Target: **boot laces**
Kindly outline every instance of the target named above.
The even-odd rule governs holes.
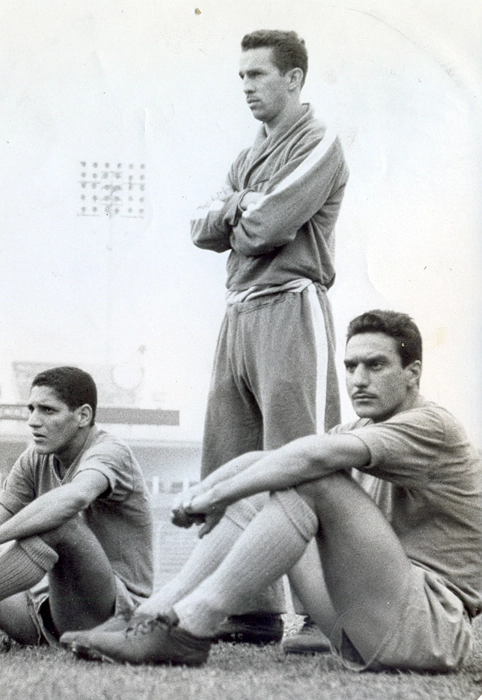
[[[167,617],[163,615],[151,616],[136,616],[134,615],[131,620],[125,631],[126,636],[133,635],[133,636],[151,633],[155,628],[157,626],[167,627],[172,628],[172,621]]]

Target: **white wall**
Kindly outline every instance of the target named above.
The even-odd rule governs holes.
[[[163,393],[165,407],[181,409],[181,437],[200,437],[214,345],[224,306],[224,257],[195,249],[190,242],[188,220],[192,207],[221,185],[234,155],[252,140],[258,126],[247,109],[237,76],[240,38],[247,32],[262,27],[295,29],[305,38],[311,58],[304,98],[314,104],[319,117],[338,126],[352,174],[338,225],[337,282],[332,294],[341,349],[346,323],[357,313],[372,307],[396,308],[413,314],[425,337],[424,393],[445,404],[462,418],[473,438],[481,444],[480,282],[481,90],[481,10],[472,0],[371,0],[333,1],[199,0],[200,15],[188,0],[74,0],[69,3],[3,0],[1,6],[0,87],[2,95],[0,129],[0,349],[3,358],[0,402],[14,390],[8,364],[13,360],[130,364],[140,345],[146,345],[144,405],[152,405]],[[80,216],[82,163],[146,165],[145,218]]]

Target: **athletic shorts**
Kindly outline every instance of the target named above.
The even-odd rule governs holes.
[[[38,584],[26,592],[27,598],[28,612],[36,628],[38,635],[38,643],[42,644],[57,645],[59,637],[51,617],[49,601],[48,579],[45,577]],[[124,582],[115,574],[116,595],[114,613],[116,615],[131,612],[142,602],[147,598],[135,594],[129,591]]]
[[[457,670],[472,648],[472,628],[470,618],[460,598],[448,588],[446,582],[437,574],[412,563],[411,572],[399,601],[398,621],[395,626],[392,621],[380,643],[369,640],[365,646],[359,641],[356,649],[350,640],[350,627],[357,624],[357,610],[353,607],[340,617],[333,630],[335,638],[340,638],[340,626],[342,629],[342,646],[337,650],[346,666],[353,670],[385,670],[394,668],[404,670],[445,672]],[[361,609],[358,615],[358,625],[365,618]],[[383,618],[383,608],[379,613]]]

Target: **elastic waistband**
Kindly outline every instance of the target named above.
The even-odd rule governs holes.
[[[256,298],[274,295],[279,293],[288,292],[301,293],[311,285],[315,285],[326,293],[327,289],[326,287],[307,278],[299,278],[280,285],[275,285],[267,287],[260,287],[254,286],[248,289],[238,291],[228,290],[226,294],[226,304],[231,305],[243,302],[251,301]]]

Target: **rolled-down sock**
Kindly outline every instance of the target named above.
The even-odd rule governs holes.
[[[183,598],[196,588],[211,574],[215,571],[234,545],[250,522],[256,515],[258,511],[248,498],[229,507],[225,515],[209,534],[200,539],[187,560],[179,572],[144,603],[139,607],[138,612],[149,612],[153,614],[167,614],[172,611],[174,604]]]
[[[224,617],[243,611],[250,599],[291,569],[302,555],[308,543],[317,532],[318,522],[316,515],[294,489],[273,494],[263,509],[252,521],[214,572],[194,590],[173,606],[182,627],[198,637],[209,637],[215,633],[219,624]]]
[[[0,553],[0,601],[30,588],[41,580],[47,572],[51,570],[58,560],[58,554],[38,536],[33,536],[18,541],[14,541]]]

